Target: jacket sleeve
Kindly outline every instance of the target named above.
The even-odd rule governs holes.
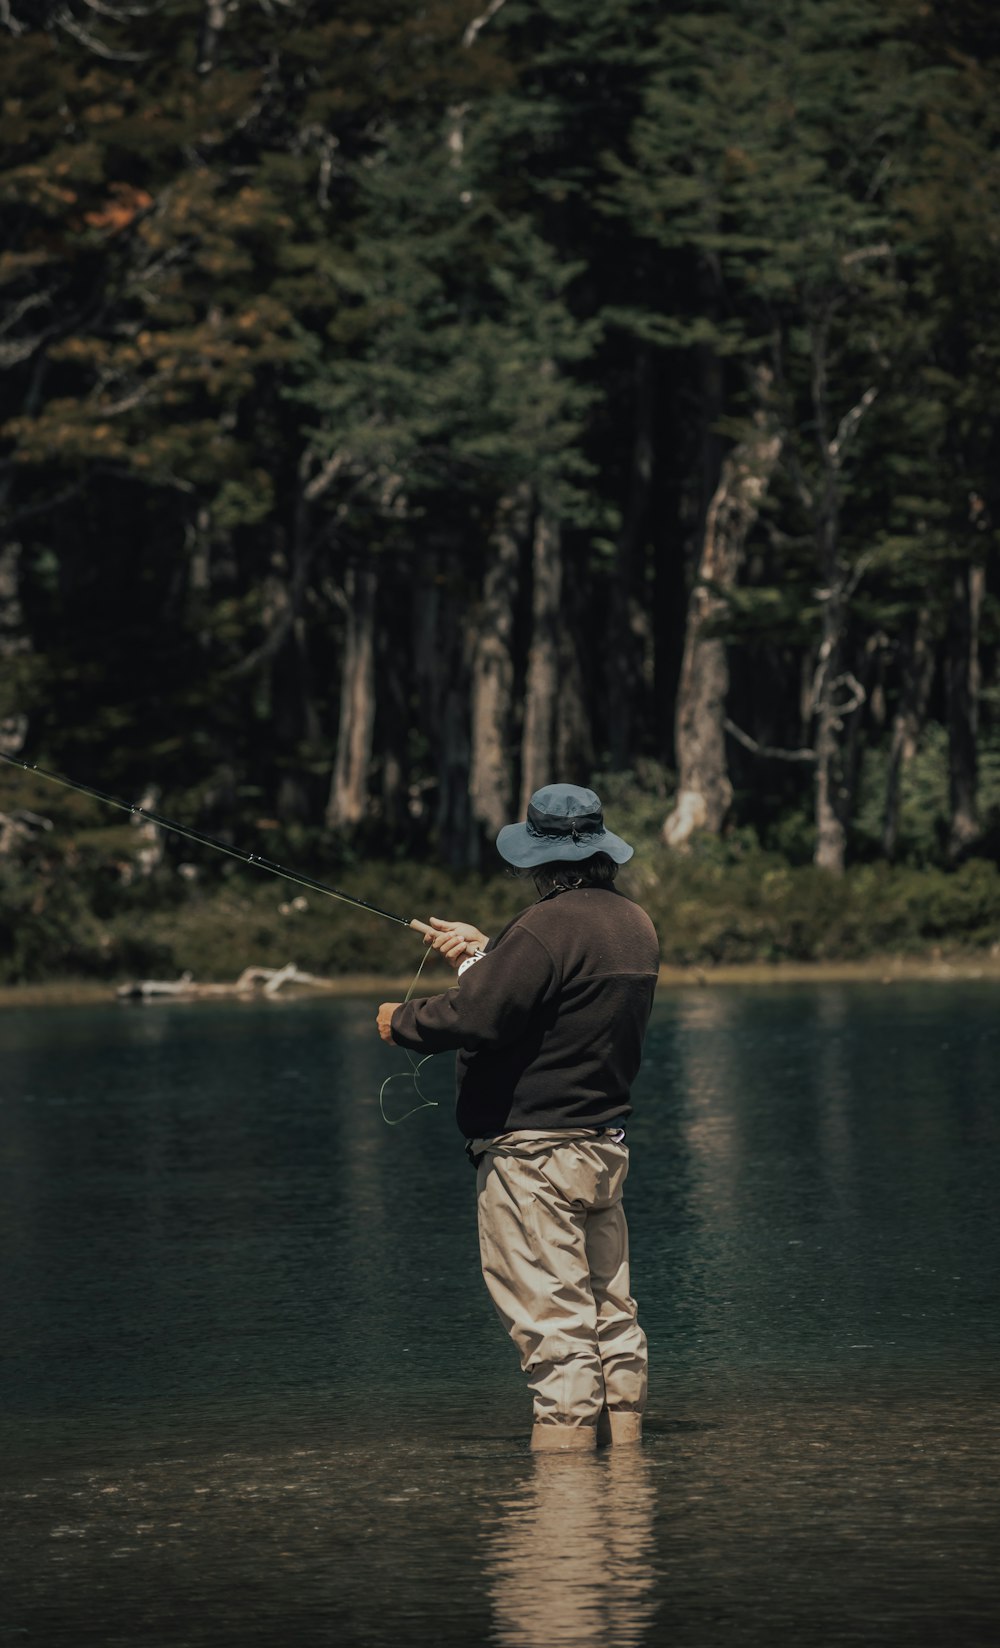
[[[517,1040],[539,1008],[551,997],[557,986],[556,967],[546,947],[528,930],[514,926],[476,965],[468,969],[455,986],[439,995],[415,999],[400,1006],[393,1015],[391,1026],[394,1042],[417,1052],[434,1053],[451,1049],[475,1050],[501,1048]]]

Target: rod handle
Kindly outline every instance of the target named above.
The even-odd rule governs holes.
[[[434,930],[429,926],[416,918],[412,918],[407,925],[424,935],[433,934]]]

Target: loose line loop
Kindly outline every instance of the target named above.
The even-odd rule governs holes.
[[[403,1050],[411,1067],[410,1072],[395,1072],[386,1077],[379,1090],[379,1107],[383,1121],[389,1126],[396,1126],[425,1108],[438,1108],[438,1102],[425,1096],[419,1082],[419,1072],[434,1055],[430,1053],[417,1061],[408,1048]],[[396,1081],[409,1081],[421,1102],[394,1119],[385,1112],[384,1097],[387,1089]],[[404,997],[404,1004],[410,1000],[430,953],[429,947],[425,952]]]

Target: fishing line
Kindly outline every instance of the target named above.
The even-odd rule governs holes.
[[[0,758],[12,766],[147,821],[178,836],[227,855],[238,861],[295,884],[345,903],[426,935],[433,930],[416,918],[406,918],[387,911],[362,898],[298,872],[292,871],[258,854],[244,851],[196,829],[179,823],[148,809],[0,751]],[[419,1072],[433,1054],[416,1061],[408,1049],[404,1049],[411,1068],[410,1072],[396,1072],[385,1079],[378,1093],[381,1117],[388,1126],[395,1126],[424,1108],[437,1108],[437,1102],[426,1098],[419,1084]],[[411,1081],[421,1102],[399,1117],[391,1118],[385,1111],[384,1094],[391,1083],[400,1079]],[[426,949],[403,1001],[409,1001],[431,951]]]
[[[362,898],[298,872],[292,871],[256,853],[249,853],[193,828],[176,822],[141,806],[127,801],[0,751],[0,759],[15,767],[73,791],[87,795],[107,805],[148,821],[165,830],[234,858],[238,861],[313,891],[362,909],[402,926],[427,934],[432,929],[415,918],[406,918],[383,909]]]
[[[426,922],[392,914],[392,910],[384,910],[353,893],[347,893],[340,887],[332,887],[310,875],[304,875],[263,857],[257,852],[248,852],[200,831],[138,805],[137,801],[125,801],[89,784],[77,783],[76,778],[67,778],[61,773],[54,773],[32,761],[25,761],[0,749],[0,759],[26,773],[32,773],[52,784],[60,784],[65,789],[76,789],[76,793],[87,796],[121,812],[129,812],[129,817],[139,817],[172,834],[225,854],[241,864],[246,864],[301,887],[337,900],[344,905],[354,905],[355,910],[368,910],[369,914],[422,933],[431,933]],[[403,1049],[410,1062],[410,1071],[397,1071],[386,1079],[379,1090],[379,1110],[387,1127],[397,1127],[419,1111],[438,1108],[438,1099],[426,1099],[417,1077],[434,1053],[429,1053],[417,1061],[407,1047]],[[399,1080],[412,1082],[420,1102],[400,1116],[387,1116],[384,1095],[391,1084]],[[429,948],[423,955],[404,998],[408,1003],[430,953]]]

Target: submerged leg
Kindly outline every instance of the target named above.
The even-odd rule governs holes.
[[[641,1415],[646,1402],[648,1358],[646,1337],[638,1322],[637,1305],[630,1291],[628,1231],[621,1199],[622,1172],[618,1187],[618,1198],[611,1205],[591,1211],[586,1223],[586,1244],[597,1317],[597,1327],[605,1391],[605,1412],[599,1425],[598,1440],[619,1443],[641,1439]]]

